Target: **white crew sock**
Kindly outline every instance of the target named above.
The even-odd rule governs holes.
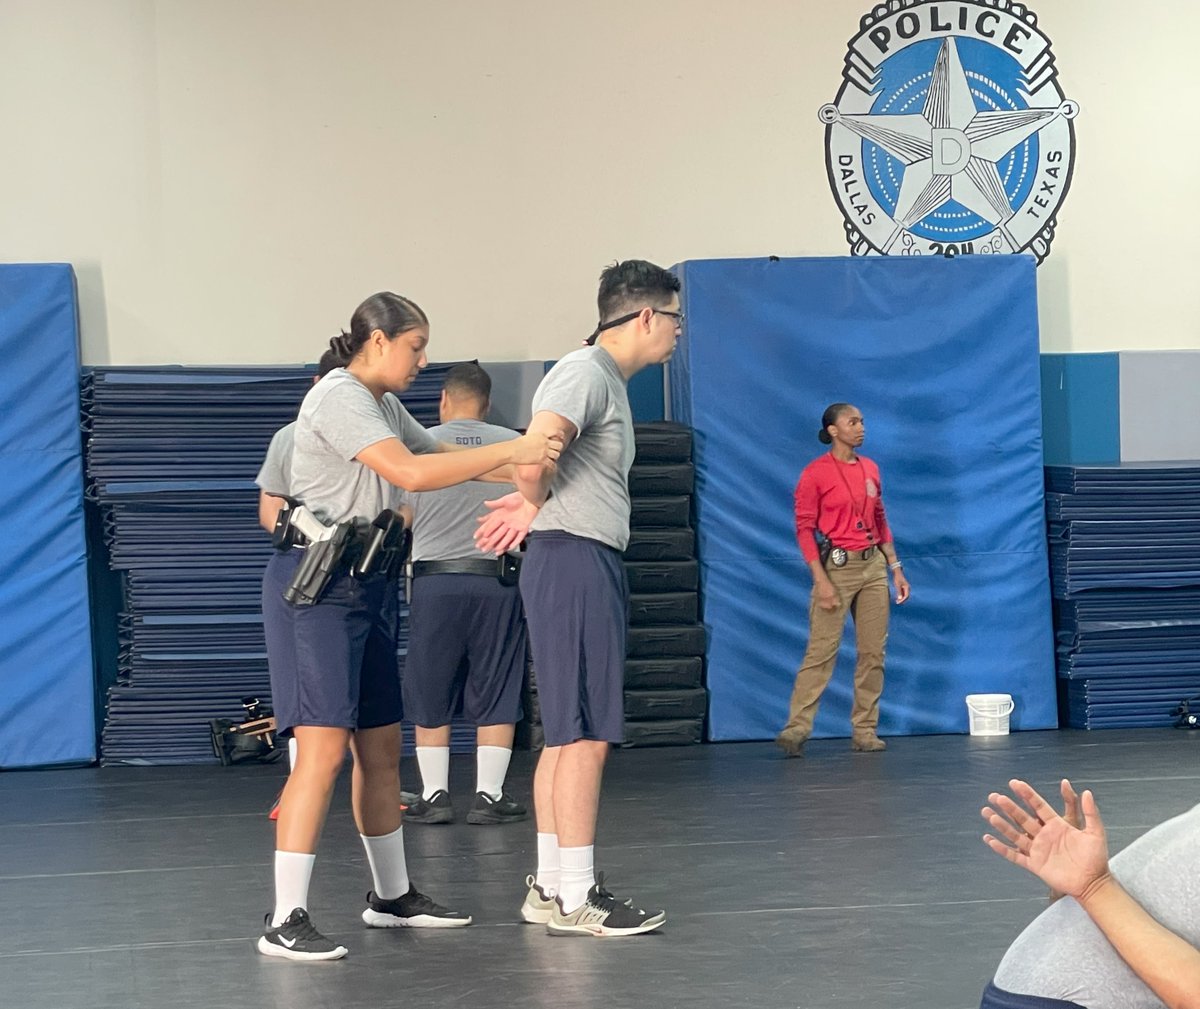
[[[288,738],[288,750],[289,770],[295,770],[297,755],[297,741],[294,735]]]
[[[372,873],[376,897],[386,900],[395,899],[407,893],[410,888],[410,882],[407,870],[403,836],[403,826],[386,835],[373,837],[361,836]]]
[[[275,854],[274,867],[275,893],[275,907],[271,923],[272,927],[279,927],[295,908],[307,909],[308,890],[315,861],[315,854],[284,851],[277,850]]]
[[[477,746],[476,759],[477,766],[476,791],[485,793],[497,801],[503,793],[503,787],[512,754],[511,748],[487,745]]]
[[[535,882],[547,896],[554,896],[558,892],[561,882],[560,852],[556,834],[537,832],[538,865]]]
[[[448,746],[416,746],[416,754],[423,784],[422,797],[428,800],[439,790],[448,792],[449,761],[450,751]]]
[[[594,870],[594,845],[576,847],[561,847],[559,851],[561,864],[561,883],[558,895],[563,907],[564,913],[570,913],[580,907],[586,900],[588,892],[595,883]]]

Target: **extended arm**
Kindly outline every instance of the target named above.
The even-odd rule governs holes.
[[[512,484],[514,470],[512,464],[508,463],[497,467],[475,478],[482,482]],[[470,450],[470,446],[465,446],[443,442],[439,442],[437,452],[458,452]]]
[[[1109,870],[1106,835],[1093,794],[1084,790],[1080,799],[1084,827],[1080,829],[1070,826],[1029,784],[1015,779],[1008,784],[1023,805],[998,792],[988,796],[991,805],[981,810],[985,819],[1008,843],[988,834],[983,837],[986,844],[1003,857],[1040,877],[1051,889],[1074,897],[1129,967],[1163,1003],[1172,1009],[1200,1009],[1200,951],[1156,920],[1116,880]]]
[[[560,445],[548,436],[531,432],[520,438],[483,447],[465,448],[460,451],[440,451],[416,456],[397,438],[388,438],[369,446],[358,453],[356,459],[396,486],[408,491],[425,491],[439,489],[474,479],[478,479],[502,466],[518,463],[546,466],[552,469],[561,449]]]

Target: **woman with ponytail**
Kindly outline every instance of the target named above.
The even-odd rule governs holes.
[[[318,932],[308,913],[308,891],[318,841],[347,749],[354,758],[351,792],[354,820],[364,845],[374,884],[361,917],[369,927],[448,927],[470,925],[471,916],[445,908],[416,890],[408,877],[403,840],[399,773],[401,702],[395,643],[396,585],[383,573],[357,576],[340,563],[313,605],[294,605],[283,597],[304,558],[304,549],[295,547],[273,555],[264,574],[263,612],[278,733],[297,739],[297,760],[280,799],[275,851],[275,905],[257,945],[262,954],[295,960],[328,960],[345,956],[347,949]],[[355,311],[349,329],[329,341],[338,363],[306,396],[295,425],[290,492],[325,527],[367,522],[398,506],[400,491],[430,491],[474,479],[511,480],[512,465],[555,465],[562,442],[539,433],[484,447],[461,450],[436,442],[393,395],[407,388],[425,365],[430,322],[410,299],[386,292],[369,297]]]
[[[887,748],[876,732],[882,688],[889,605],[888,570],[893,576],[897,603],[905,603],[911,591],[895,551],[884,510],[879,469],[874,462],[856,452],[866,438],[862,413],[849,403],[834,403],[824,411],[817,439],[831,448],[802,471],[794,496],[796,531],[800,549],[813,577],[808,647],[794,684],[788,721],[775,741],[790,756],[802,756],[804,744],[811,734],[819,700],[831,677],[848,611],[855,621],[857,654],[852,715],[852,749],[868,752]]]

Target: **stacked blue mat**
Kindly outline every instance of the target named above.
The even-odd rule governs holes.
[[[213,763],[208,724],[213,717],[239,718],[243,696],[270,697],[260,606],[261,576],[272,547],[258,523],[255,477],[273,432],[292,420],[311,383],[314,368],[137,368],[95,368],[84,373],[82,390],[89,496],[101,506],[111,568],[122,573],[123,591],[117,683],[109,689],[101,746],[101,763]],[[428,367],[402,399],[409,410],[426,426],[437,423],[437,405],[447,364]],[[456,726],[456,747],[469,746],[470,730]],[[401,626],[401,661],[406,647],[406,626]]]
[[[1047,466],[1047,508],[1057,644],[1058,676],[1065,695],[1068,722],[1072,727],[1093,728],[1173,725],[1174,710],[1182,699],[1200,695],[1200,462],[1073,467]]]

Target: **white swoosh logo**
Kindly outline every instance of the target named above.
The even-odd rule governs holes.
[[[279,938],[279,942],[286,947],[290,949],[294,947],[299,939],[288,939],[281,936]]]

